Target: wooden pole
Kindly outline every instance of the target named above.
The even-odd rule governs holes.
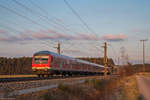
[[[107,43],[105,41],[104,46],[104,75],[106,78],[107,74]]]
[[[57,51],[60,56],[60,43],[58,41],[58,44]]]

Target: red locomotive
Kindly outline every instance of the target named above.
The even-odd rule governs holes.
[[[33,55],[32,62],[32,71],[38,75],[40,78],[40,76],[49,75],[47,76],[56,74],[67,75],[74,75],[78,74],[82,75],[95,74],[102,74],[104,71],[104,66],[102,65],[97,64],[82,60],[77,59],[67,56],[57,54],[53,52],[47,51],[40,51],[38,52]]]

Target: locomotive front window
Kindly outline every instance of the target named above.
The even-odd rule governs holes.
[[[34,59],[34,64],[48,64],[49,60],[49,56],[35,56]]]

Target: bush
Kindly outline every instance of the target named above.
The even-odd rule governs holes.
[[[52,97],[50,93],[48,93],[44,95],[44,100],[54,100],[53,95]]]
[[[103,90],[105,86],[106,84],[107,86],[108,81],[106,80],[101,80],[93,79],[91,80],[85,80],[85,84],[91,85],[93,87],[97,90]]]
[[[59,83],[58,88],[59,89],[63,91],[65,91],[70,92],[71,90],[70,91],[70,86],[65,84]]]
[[[86,84],[90,83],[89,82],[89,79],[87,79],[83,82]]]

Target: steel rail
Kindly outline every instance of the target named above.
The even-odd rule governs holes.
[[[9,78],[0,78],[0,83],[6,83],[11,82],[15,82],[28,81],[41,80],[55,79],[59,79],[72,78],[77,78],[84,77],[97,76],[104,76],[102,75],[76,75],[74,76],[62,76],[64,77],[60,76],[55,76],[51,77],[53,76],[49,77],[23,77]]]

